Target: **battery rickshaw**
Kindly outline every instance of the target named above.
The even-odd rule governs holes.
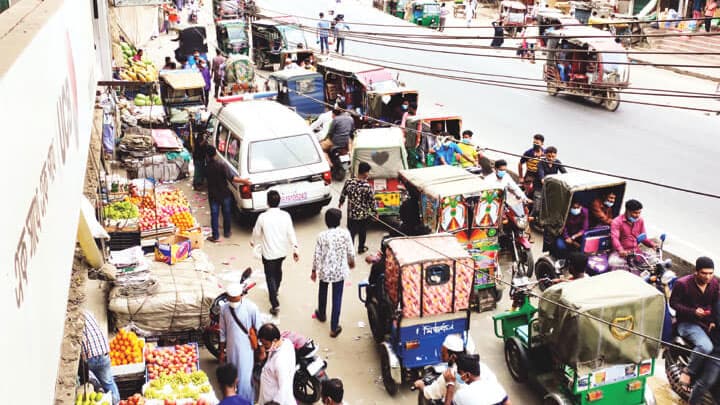
[[[406,7],[410,9],[410,13],[405,15],[408,20],[409,21],[418,25],[433,28],[439,28],[440,10],[440,4],[434,0],[411,0]]]
[[[627,272],[610,272],[600,276],[555,284],[542,293],[538,308],[532,305],[529,298],[538,282],[529,282],[526,277],[514,278],[510,293],[514,303],[511,310],[493,316],[495,335],[504,341],[504,351],[507,367],[513,379],[520,383],[529,383],[542,397],[544,405],[579,405],[592,404],[655,405],[655,398],[646,380],[654,373],[655,361],[660,349],[659,339],[662,333],[665,302],[664,295],[641,279]]]
[[[366,306],[368,321],[379,348],[383,384],[390,395],[396,394],[401,383],[417,380],[423,367],[440,363],[441,344],[448,334],[461,334],[467,344],[470,319],[469,302],[473,280],[473,259],[457,242],[454,236],[447,234],[435,234],[424,236],[404,237],[388,239],[384,242],[384,271],[372,273],[368,281],[360,283],[358,287],[359,298]]]
[[[215,23],[216,29],[217,48],[220,53],[226,56],[235,54],[248,55],[249,45],[247,24],[242,20],[233,19],[235,20],[220,20]]]
[[[368,181],[374,192],[377,213],[381,216],[399,216],[400,205],[405,196],[404,189],[399,180],[399,171],[407,168],[407,156],[404,145],[402,131],[394,126],[388,128],[374,128],[357,130],[354,135],[350,168],[353,178],[357,175],[358,166],[360,162],[367,162],[371,167],[370,175]]]
[[[258,69],[265,69],[269,66],[273,70],[279,70],[283,65],[286,53],[299,49],[310,54],[314,53],[308,47],[304,32],[297,25],[296,19],[292,17],[278,17],[271,19],[262,19],[254,21],[251,25],[251,29],[253,50],[253,59]]]
[[[613,217],[619,216],[625,191],[626,183],[622,180],[607,176],[578,172],[564,173],[544,177],[542,203],[540,213],[540,219],[544,225],[543,232],[543,252],[547,253],[535,262],[535,271],[537,279],[554,279],[560,277],[567,265],[560,251],[556,247],[555,242],[562,233],[573,201],[577,201],[584,207],[590,209],[592,202],[610,192],[615,193],[615,202],[612,208]],[[597,275],[609,271],[608,257],[612,248],[609,226],[599,226],[587,230],[580,240],[580,249],[588,258],[588,265],[586,272],[591,275]],[[540,289],[544,288],[548,285],[541,282]]]
[[[502,21],[504,30],[512,37],[513,37],[522,30],[526,23],[527,11],[526,5],[519,1],[509,0],[502,0],[499,4],[499,19]]]
[[[159,74],[159,87],[168,126],[174,130],[187,146],[192,150],[194,133],[204,130],[207,125],[208,114],[205,102],[207,95],[204,90],[205,82],[200,72],[188,69],[183,70],[162,70]]]
[[[462,117],[459,115],[436,106],[428,107],[423,106],[419,108],[416,114],[412,116],[408,116],[405,123],[405,133],[406,147],[409,157],[409,167],[416,168],[434,165],[434,155],[430,153],[435,144],[436,136],[430,135],[431,133],[437,135],[441,133],[446,132],[450,134],[454,140],[460,141],[462,125]]]
[[[458,167],[444,165],[431,167],[405,170],[400,172],[400,178],[408,193],[408,197],[418,202],[423,223],[433,232],[447,232],[455,236],[457,243],[469,252],[474,261],[475,277],[473,287],[472,306],[481,311],[494,309],[502,294],[502,285],[496,282],[496,278],[503,278],[499,263],[499,231],[502,220],[504,205],[504,190],[486,182],[480,177]]]

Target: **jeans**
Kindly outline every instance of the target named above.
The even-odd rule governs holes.
[[[332,283],[332,301],[331,324],[331,331],[336,331],[339,327],[339,318],[341,310],[343,289],[344,287],[344,280],[340,280]],[[325,319],[327,302],[328,282],[321,281],[319,282],[318,301],[318,313],[320,321]]]
[[[705,21],[704,22],[705,31],[709,33],[711,30],[712,17],[706,17]]]
[[[91,357],[87,361],[89,370],[93,373],[100,383],[102,387],[106,392],[110,392],[112,396],[113,404],[117,404],[120,400],[120,395],[119,390],[114,380],[111,370],[111,362],[108,355]]]
[[[557,66],[559,73],[561,81],[566,82],[568,81],[569,69],[569,67],[568,67],[563,64],[558,64]]]
[[[720,362],[715,360],[707,360],[699,377],[695,382],[689,400],[689,405],[697,405],[703,403],[703,397],[706,392],[709,391],[716,382],[720,376]],[[716,356],[720,356],[720,352],[714,350],[713,355]]]
[[[345,45],[344,47],[345,39],[346,38],[339,38],[339,36],[336,40],[336,53],[340,53],[343,55],[344,55]],[[342,48],[342,51],[340,51],[340,48]]]
[[[677,328],[679,335],[688,340],[692,344],[694,345],[694,351],[709,355],[713,350],[713,345],[711,339],[702,327],[697,324],[685,322],[678,323]],[[688,371],[691,376],[696,376],[702,367],[705,360],[705,358],[700,356],[693,352],[690,356],[688,367]]]
[[[360,251],[365,247],[368,221],[367,217],[366,219],[358,220],[348,219],[348,229],[350,233],[352,239],[354,244],[355,236],[358,235],[358,252],[362,252]]]
[[[438,31],[440,31],[440,32],[444,31],[445,26],[446,22],[446,18],[444,17],[440,17],[439,20],[439,24]]]
[[[321,53],[329,52],[328,37],[329,36],[320,36],[319,39],[320,41]]]
[[[263,257],[262,260],[268,289],[269,299],[272,308],[278,308],[279,304],[277,296],[282,279],[282,263],[285,258],[284,257],[276,259],[268,260]]]
[[[211,217],[212,238],[219,239],[219,219],[220,211],[222,208],[223,224],[223,231],[226,238],[231,234],[231,220],[232,216],[231,207],[233,201],[232,197],[227,197],[220,201],[210,199]]]

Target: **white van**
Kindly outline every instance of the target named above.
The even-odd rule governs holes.
[[[280,207],[308,206],[319,214],[322,206],[329,204],[331,197],[330,185],[331,181],[330,169],[318,141],[304,119],[287,107],[276,102],[265,100],[255,100],[230,103],[220,108],[216,115],[212,139],[218,153],[239,177],[248,178],[251,182],[250,186],[245,185],[229,184],[240,212],[253,213],[268,209],[266,196],[267,190],[277,190],[281,197]]]

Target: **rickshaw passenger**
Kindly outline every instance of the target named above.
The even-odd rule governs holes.
[[[532,182],[537,175],[538,165],[545,152],[543,146],[545,137],[541,134],[535,134],[533,137],[533,144],[532,148],[525,151],[520,159],[518,166],[518,175],[520,183],[528,182]],[[525,164],[526,172],[523,174],[523,164]]]
[[[462,131],[462,141],[458,145],[462,152],[462,159],[460,159],[460,163],[462,168],[471,167],[478,167],[480,166],[479,162],[482,157],[482,153],[479,152],[477,146],[472,143],[472,137],[473,133],[469,130]],[[472,158],[470,159],[466,159],[465,156]]]
[[[610,226],[613,219],[613,211],[612,207],[614,206],[616,199],[616,194],[611,191],[603,193],[600,197],[593,200],[591,204],[590,211],[591,215],[590,220],[590,227],[593,228],[601,226]]]
[[[568,62],[568,56],[573,54],[567,51],[569,46],[566,40],[561,40],[561,49],[558,53],[558,61],[557,66],[561,80],[567,83],[571,68]]]
[[[545,149],[545,159],[541,160],[537,165],[537,174],[533,182],[533,200],[534,202],[532,216],[536,218],[540,217],[540,212],[542,204],[542,192],[544,177],[547,175],[562,173],[566,173],[567,171],[560,160],[556,159],[557,153],[557,148],[550,146]]]
[[[458,144],[451,140],[450,133],[445,132],[438,138],[438,142],[433,149],[433,151],[436,155],[435,165],[455,165],[457,161],[456,154],[469,161],[474,161],[470,156],[466,155],[458,145]]]
[[[561,235],[556,241],[556,245],[559,250],[559,256],[565,256],[569,250],[575,251],[579,250],[581,245],[583,235],[589,228],[589,217],[587,208],[583,207],[578,200],[573,200],[572,204]]]
[[[503,159],[494,161],[495,175],[490,175],[484,179],[491,184],[503,188],[506,193],[509,189],[514,195],[525,203],[529,200],[523,192],[515,182],[507,173],[507,162]]]
[[[457,378],[455,374],[458,374],[465,384],[465,388],[459,389],[454,382],[447,382],[445,404],[466,405],[477,405],[480,397],[484,404],[501,405],[511,405],[511,402],[505,390],[497,380],[491,380],[482,377],[481,372],[479,356],[477,355],[462,354],[458,357],[457,364],[457,373],[452,369],[448,367],[443,376],[446,381],[452,381]]]
[[[613,251],[608,260],[610,267],[617,269],[621,269],[626,267],[627,263],[625,259],[629,254],[639,252],[637,237],[642,234],[646,233],[644,222],[641,217],[642,205],[639,201],[632,199],[625,202],[625,212],[614,219],[611,224],[611,232],[610,232]],[[647,237],[642,243],[651,248],[656,248],[655,244]]]
[[[329,152],[334,148],[345,148],[349,146],[349,141],[354,130],[354,119],[344,110],[345,106],[343,103],[338,103],[338,107],[333,110],[333,119],[330,125],[327,137],[321,142],[321,146],[326,155],[327,161],[330,162]]]

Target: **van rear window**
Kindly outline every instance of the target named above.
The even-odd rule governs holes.
[[[257,141],[250,143],[248,152],[249,160],[248,168],[250,173],[256,173],[293,168],[312,164],[320,162],[321,158],[315,146],[314,141],[309,134],[303,134],[294,136]]]

